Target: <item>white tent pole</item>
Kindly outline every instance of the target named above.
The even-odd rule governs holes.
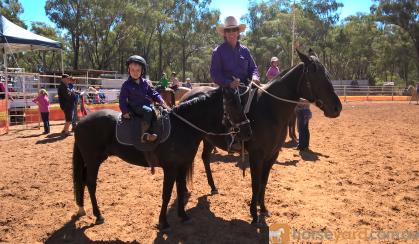
[[[9,129],[9,104],[8,80],[7,75],[8,77],[7,66],[8,66],[7,61],[7,54],[5,49],[3,49],[4,74],[5,82],[5,94],[6,112],[6,133],[8,133]]]

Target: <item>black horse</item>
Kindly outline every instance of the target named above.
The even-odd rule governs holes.
[[[325,68],[320,62],[315,53],[310,48],[309,55],[305,55],[297,50],[299,56],[302,62],[294,67],[283,76],[279,76],[273,81],[263,87],[266,93],[259,88],[251,104],[248,116],[251,122],[251,126],[253,134],[251,139],[245,143],[245,148],[249,154],[249,159],[252,183],[252,198],[250,208],[250,212],[253,219],[251,223],[259,223],[259,217],[257,211],[257,204],[260,204],[260,213],[265,216],[269,216],[269,212],[265,205],[265,191],[270,171],[286,138],[287,132],[287,126],[291,116],[294,114],[295,103],[285,101],[280,99],[296,101],[300,98],[304,98],[309,101],[316,104],[324,113],[326,117],[335,118],[339,116],[342,108],[341,102],[335,93],[329,77]],[[210,158],[214,145],[227,151],[226,140],[220,137],[206,136],[204,140],[204,146],[202,154],[202,158],[204,163],[208,181],[213,193],[217,192],[212,176],[210,165]],[[182,100],[186,101],[196,96],[212,90],[214,88],[207,87],[203,88],[194,89],[189,93],[184,96]]]
[[[196,98],[175,108],[170,112],[171,132],[167,140],[157,146],[155,153],[164,172],[163,199],[159,220],[159,228],[166,231],[169,227],[166,217],[167,207],[175,180],[178,194],[178,216],[184,221],[190,220],[184,209],[184,202],[187,176],[191,178],[192,164],[200,143],[207,132],[221,133],[225,132],[221,121],[227,116],[232,124],[239,124],[239,136],[246,140],[252,135],[249,123],[240,123],[248,120],[242,112],[240,101],[232,89],[224,89],[220,88],[202,96]],[[90,196],[95,217],[98,224],[104,221],[99,209],[95,193],[98,171],[101,164],[108,156],[115,155],[132,164],[148,167],[148,164],[143,153],[137,150],[132,146],[126,146],[118,143],[115,134],[115,128],[119,113],[112,110],[103,110],[90,114],[81,121],[76,128],[73,156],[73,176],[74,190],[76,202],[79,207],[78,216],[84,215],[84,189],[86,185]],[[191,124],[197,127],[192,129]]]

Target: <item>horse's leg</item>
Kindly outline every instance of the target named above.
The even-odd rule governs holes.
[[[250,213],[252,217],[252,224],[260,224],[259,219],[257,211],[257,205],[259,198],[261,186],[261,168],[260,159],[256,158],[257,153],[253,152],[249,152],[250,169],[251,173],[252,187],[252,197],[250,207]]]
[[[214,183],[213,177],[212,176],[212,172],[210,166],[211,153],[212,151],[215,147],[208,142],[209,141],[204,140],[204,144],[202,154],[201,156],[205,167],[205,171],[207,176],[207,180],[209,185],[211,188],[211,195],[218,194],[218,191]]]
[[[269,217],[270,215],[269,211],[268,210],[265,205],[265,192],[267,184],[269,177],[270,172],[273,164],[276,160],[278,156],[279,152],[278,152],[269,160],[268,160],[263,164],[264,166],[262,173],[262,177],[261,182],[262,182],[261,189],[259,197],[260,213],[263,216]]]
[[[187,192],[185,192],[186,186],[186,176],[187,170],[183,167],[181,167],[178,172],[178,175],[176,180],[176,184],[178,201],[178,216],[183,220],[181,221],[185,223],[189,221],[190,219],[187,215],[185,211],[186,197]]]
[[[171,228],[170,227],[167,221],[167,216],[166,218],[168,204],[170,200],[173,187],[174,183],[176,179],[177,171],[177,169],[173,168],[163,168],[164,172],[163,192],[162,197],[162,203],[161,210],[159,218],[159,223],[158,228],[163,231],[167,231]]]
[[[76,203],[78,207],[78,211],[75,215],[75,217],[80,217],[86,215],[86,213],[84,207],[84,191],[86,183],[86,169],[84,161],[80,151],[75,142],[73,152],[73,185]]]
[[[297,138],[295,130],[296,120],[296,116],[294,112],[289,123],[289,132],[290,138],[293,140],[291,141],[297,142]]]
[[[87,186],[89,193],[92,205],[93,211],[93,213],[96,218],[96,224],[102,224],[104,221],[104,219],[100,212],[97,202],[96,195],[97,178],[100,164],[100,162],[98,162],[94,163],[88,164],[87,171],[86,170],[87,176]]]

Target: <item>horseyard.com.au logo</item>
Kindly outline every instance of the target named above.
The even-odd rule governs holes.
[[[317,242],[330,241],[334,242],[345,241],[354,241],[367,242],[376,241],[380,242],[385,241],[395,242],[400,241],[412,241],[418,244],[419,236],[419,230],[374,230],[362,228],[360,229],[346,230],[348,231],[342,230],[332,231],[327,229],[323,230],[311,230],[291,229],[289,225],[276,223],[269,226],[269,244],[284,244],[296,241],[299,242]]]
[[[290,229],[288,225],[286,224],[273,224],[269,226],[269,243],[272,244],[282,244],[289,243],[290,241]]]

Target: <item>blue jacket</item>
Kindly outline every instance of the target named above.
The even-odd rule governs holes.
[[[141,107],[145,105],[150,106],[152,100],[159,103],[163,103],[163,100],[159,93],[152,87],[151,87],[146,79],[140,78],[138,85],[130,76],[123,84],[120,92],[119,103],[120,109],[123,114],[129,112],[128,104],[137,107]]]

